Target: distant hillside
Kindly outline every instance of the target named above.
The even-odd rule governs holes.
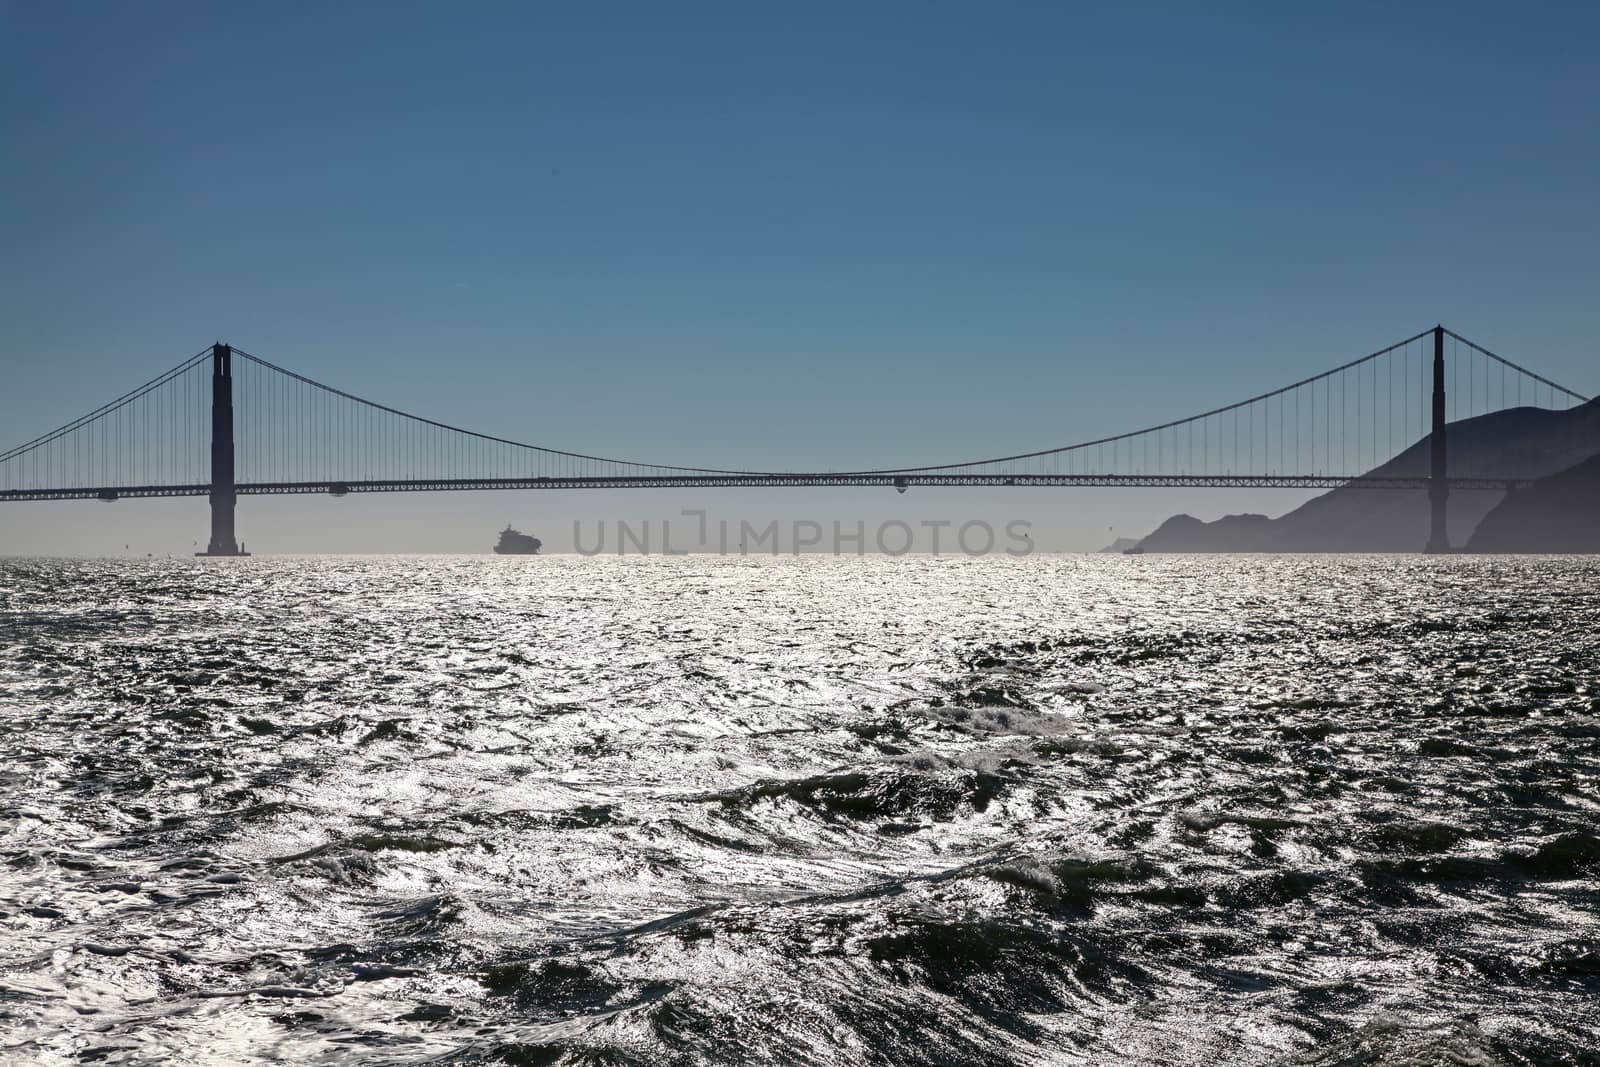
[[[1182,515],[1168,521],[1139,544],[1145,552],[1420,552],[1428,537],[1430,512],[1426,489],[1404,490],[1343,487],[1324,493],[1281,517],[1231,516],[1208,523]],[[1457,421],[1448,427],[1450,470],[1453,475],[1494,478],[1519,476],[1545,477],[1566,469],[1600,452],[1600,400],[1564,412],[1522,407]],[[1447,516],[1451,544],[1465,545],[1482,519],[1506,495],[1499,490],[1451,491]],[[1431,445],[1426,437],[1368,474],[1375,476],[1418,477],[1428,474]]]
[[[1139,539],[1119,536],[1110,544],[1098,551],[1103,554],[1108,553],[1123,553],[1139,544]]]
[[[1274,520],[1262,514],[1245,514],[1226,516],[1210,523],[1185,514],[1180,514],[1165,521],[1158,529],[1137,544],[1142,552],[1238,552],[1257,551],[1270,535]]]
[[[1509,494],[1485,516],[1466,546],[1467,551],[1490,553],[1550,552],[1573,553],[1600,553],[1600,455]]]

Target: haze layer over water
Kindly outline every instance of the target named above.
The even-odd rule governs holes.
[[[1006,557],[968,558],[324,558],[211,561],[0,561],[0,1061],[24,1063],[823,1063],[1593,1063],[1600,1038],[1600,683],[1600,562],[1592,558]]]

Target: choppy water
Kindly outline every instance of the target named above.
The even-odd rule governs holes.
[[[1600,1063],[1600,560],[1033,557],[1025,559],[401,558],[0,564],[0,1060],[19,1063],[862,1064],[1105,1063],[1486,1064]]]

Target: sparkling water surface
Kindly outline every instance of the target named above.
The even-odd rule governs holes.
[[[1096,557],[267,558],[195,561],[0,561],[0,1062],[23,1064],[1378,1064],[1600,1063],[1600,561],[1594,558]]]

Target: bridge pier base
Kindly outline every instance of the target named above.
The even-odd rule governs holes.
[[[1440,554],[1452,552],[1448,537],[1447,512],[1448,489],[1443,486],[1430,486],[1428,491],[1430,504],[1430,534],[1425,550],[1426,554]]]
[[[250,556],[249,552],[244,551],[233,535],[235,501],[231,499],[224,504],[219,502],[214,493],[211,501],[212,521],[212,534],[206,550],[196,553],[196,557],[241,557]]]
[[[212,463],[210,493],[211,530],[207,550],[195,554],[204,557],[233,557],[246,556],[236,538],[235,516],[236,506],[234,429],[230,346],[219,343],[213,346]]]

